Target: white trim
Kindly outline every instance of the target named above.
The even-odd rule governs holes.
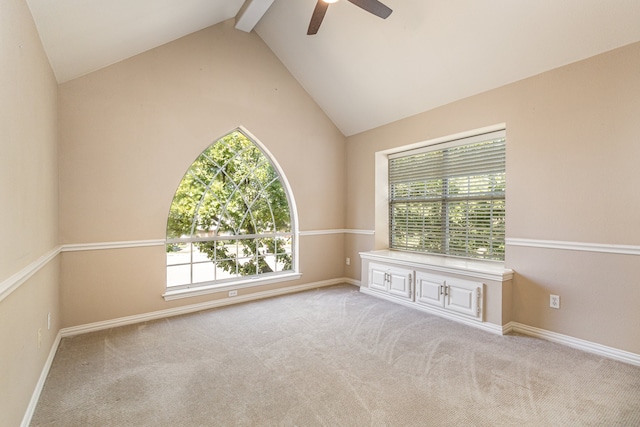
[[[131,248],[157,246],[162,246],[166,244],[166,239],[151,239],[149,240],[137,240],[125,241],[103,242],[86,243],[76,244],[66,244],[61,246],[61,252],[67,252],[83,251],[112,249]],[[324,230],[315,230],[301,231],[297,234],[301,236],[327,235],[336,234],[352,234],[375,235],[374,230],[358,229],[326,229]]]
[[[632,245],[604,244],[576,242],[545,240],[528,239],[520,238],[507,238],[505,241],[506,245],[513,246],[532,247],[550,249],[554,249],[578,251],[594,252],[620,254],[631,255],[640,255],[640,246]]]
[[[328,230],[318,230],[300,231],[299,234],[301,236],[311,236],[324,235],[339,234],[343,234],[345,230],[337,229],[330,229]]]
[[[21,285],[34,275],[45,266],[61,252],[61,247],[58,246],[26,266],[16,273],[1,282],[0,283],[0,301],[4,300],[7,297]]]
[[[344,283],[359,287],[361,287],[361,281],[355,279],[344,277],[342,279]]]
[[[533,337],[561,344],[587,352],[634,365],[640,367],[640,354],[633,353],[607,346],[576,338],[558,333],[530,326],[516,322],[511,322],[505,326],[505,330],[511,333],[511,331]]]
[[[82,325],[65,328],[60,331],[62,337],[72,336],[117,327],[181,315],[225,306],[277,296],[325,287],[349,282],[347,278],[338,278],[336,279],[322,281],[265,291],[231,297],[169,309],[152,312]]]
[[[439,310],[416,304],[412,301],[406,300],[377,292],[373,291],[366,287],[361,287],[359,292],[372,296],[393,302],[414,309],[453,321],[498,335],[503,335],[503,328],[502,326],[486,322],[479,322],[475,320],[464,318],[455,314],[445,312],[444,310]]]
[[[62,337],[67,337],[122,326],[210,309],[255,300],[345,283],[358,286],[361,282],[348,278],[330,280],[241,296],[192,305],[106,321],[66,328],[60,330],[55,339],[41,373],[22,421],[21,427],[28,427],[30,423]],[[450,319],[488,332],[503,335],[514,332],[541,339],[554,342],[584,351],[640,367],[640,355],[546,330],[515,322],[511,322],[501,327],[487,322],[482,324],[458,318]],[[393,300],[404,306],[425,311],[422,307],[405,303],[401,300]],[[378,297],[379,294],[373,293],[366,288],[360,288],[361,292]]]
[[[347,234],[351,234],[368,235],[375,235],[375,231],[374,230],[358,229],[346,229],[343,231]]]
[[[262,152],[271,163],[277,171],[281,181],[285,188],[288,203],[292,222],[292,231],[294,235],[293,244],[293,271],[299,272],[299,243],[298,241],[300,233],[299,228],[299,222],[297,205],[295,199],[293,190],[285,174],[283,169],[278,162],[276,158],[262,142],[243,126],[241,125],[235,128],[249,138]],[[220,139],[232,132],[231,130],[230,132],[217,139],[216,142]]]
[[[66,244],[61,246],[61,252],[67,252],[101,250],[113,249],[132,248],[155,246],[162,246],[166,244],[166,239],[152,239],[148,240],[137,240],[125,241],[103,242],[72,244]],[[336,234],[351,234],[374,235],[374,230],[358,229],[327,229],[325,230],[315,230],[301,231],[297,234],[301,236],[327,235]]]
[[[429,152],[436,150],[442,150],[465,145],[469,145],[481,142],[485,142],[498,140],[506,138],[506,131],[504,127],[503,129],[480,133],[459,138],[448,139],[444,141],[440,141],[435,143],[427,143],[423,146],[407,150],[395,152],[388,155],[388,160]]]
[[[419,148],[424,146],[433,145],[475,136],[492,132],[501,131],[506,131],[506,123],[501,123],[472,130],[470,130],[454,134],[417,142],[376,152],[376,154],[382,154],[386,156],[388,155]]]
[[[56,336],[44,365],[20,426],[28,427],[35,412],[36,407],[62,338],[122,326],[179,315],[261,299],[287,294],[345,283],[358,286],[359,282],[347,277],[317,282],[250,294],[186,306],[116,319],[61,329]]]
[[[246,278],[224,284],[194,285],[191,288],[169,289],[161,296],[167,301],[185,298],[205,295],[233,290],[248,288],[261,285],[264,285],[299,279],[303,274],[294,272],[286,274],[271,275],[265,278],[261,278],[257,275],[249,276]]]
[[[397,303],[407,307],[425,312],[492,333],[500,335],[506,335],[510,333],[518,333],[529,336],[560,344],[583,351],[640,367],[640,354],[633,353],[581,339],[542,329],[515,322],[511,322],[502,326],[485,322],[478,322],[441,311],[435,311],[423,306],[419,306],[410,301],[406,301],[392,296],[382,294],[364,287],[360,287],[360,292],[369,295]]]
[[[42,391],[51,367],[62,337],[61,333],[59,332],[56,337],[49,352],[49,354],[42,369],[41,373],[27,408],[25,414],[21,423],[21,427],[28,427],[30,424]]]
[[[388,156],[396,153],[414,149],[430,145],[438,144],[469,137],[496,131],[504,131],[508,134],[506,123],[498,123],[496,124],[439,137],[428,140],[424,140],[400,146],[374,152],[375,174],[374,178],[375,182],[374,214],[375,216],[375,235],[374,248],[378,250],[389,246],[389,193]]]
[[[377,250],[379,251],[360,252],[361,258],[369,260],[378,261],[419,269],[424,268],[445,273],[462,275],[473,278],[504,282],[512,279],[514,274],[513,270],[505,268],[503,262],[460,258],[418,253],[413,253],[391,250]]]
[[[249,33],[254,29],[257,24],[262,18],[274,1],[275,0],[249,0],[244,2],[242,7],[240,9],[235,18],[235,24],[234,28]]]
[[[62,246],[62,252],[90,251],[97,250],[119,249],[128,248],[133,248],[155,246],[165,246],[165,239],[155,239],[153,240],[139,240],[127,241],[105,242],[93,243],[71,244],[66,244]]]
[[[325,230],[318,230],[300,231],[299,235],[302,236],[327,235],[334,234],[354,234],[371,235],[375,234],[374,230],[356,229],[329,229]]]

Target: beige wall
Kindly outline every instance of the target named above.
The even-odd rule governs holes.
[[[374,230],[375,224],[374,152],[502,123],[507,123],[507,237],[528,239],[626,245],[640,245],[640,199],[637,195],[640,178],[638,172],[640,121],[640,42],[512,84],[348,138],[347,145],[347,195],[346,228]],[[640,354],[640,311],[636,308],[640,297],[640,258],[635,256],[507,246],[506,266],[516,270],[512,301],[513,319],[517,322]],[[369,250],[374,248],[370,238],[350,234],[347,248],[361,248],[357,241],[369,241]],[[549,309],[549,293],[561,295],[561,310]],[[347,250],[345,256],[356,257],[357,253]]]
[[[56,137],[56,83],[43,50],[26,2],[22,0],[3,0],[0,4],[0,199],[2,204],[0,210],[0,284],[16,283],[9,278],[28,270],[28,265],[57,249],[57,201],[58,191]],[[55,258],[11,293],[4,293],[0,286],[0,426],[14,426],[20,424],[59,328],[58,275],[59,260]],[[52,328],[47,330],[47,313],[52,314]],[[42,329],[42,340],[38,347],[38,329]]]
[[[247,34],[233,29],[233,21],[227,21],[109,67],[61,85],[59,91],[60,143],[60,239],[65,244],[164,239],[169,207],[178,184],[190,165],[201,152],[217,139],[241,124],[267,147],[280,165],[291,186],[298,210],[300,231],[344,229],[345,138],[255,33]],[[167,302],[161,298],[165,281],[164,253],[162,247],[67,252],[62,256],[64,327],[143,313],[223,297],[219,295]],[[309,236],[301,237],[300,252],[301,279],[283,286],[340,278],[344,272],[343,249],[343,236]]]
[[[62,254],[61,275],[62,288],[60,297],[63,315],[63,327],[75,326],[179,307],[188,304],[202,303],[227,297],[228,293],[224,292],[172,301],[165,301],[161,296],[165,290],[165,254],[163,246],[89,251],[67,252]],[[343,237],[340,233],[321,236],[302,236],[300,240],[300,253],[304,254],[301,264],[302,278],[297,281],[238,290],[239,295],[275,289],[279,287],[339,278],[344,276],[342,257]]]
[[[639,245],[640,235],[637,160],[640,156],[640,74],[640,43],[635,44],[351,137],[346,140],[257,36],[236,31],[228,21],[68,83],[57,88],[27,6],[23,0],[3,0],[0,7],[0,186],[1,211],[0,284],[63,244],[163,239],[169,205],[181,176],[199,153],[220,136],[242,124],[273,153],[291,184],[298,209],[300,230],[375,229],[374,152],[499,123],[507,123],[508,237],[515,238]],[[73,326],[222,298],[216,295],[166,302],[160,296],[164,289],[164,247],[153,247],[63,252],[0,301],[0,425],[18,425],[23,417],[48,354],[61,326]],[[640,354],[639,261],[637,256],[509,246],[506,265],[516,271],[510,303],[514,321]],[[375,237],[369,234],[330,234],[300,237],[301,279],[284,286],[348,276],[360,280],[358,252],[374,248]],[[549,293],[562,296],[561,311],[548,308]],[[351,266],[344,267],[344,256],[351,257]],[[267,285],[253,291],[272,289],[280,285]],[[52,317],[51,329],[47,329],[47,313]]]

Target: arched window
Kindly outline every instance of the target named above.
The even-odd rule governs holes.
[[[168,218],[166,246],[167,258],[167,291],[199,287],[216,287],[226,284],[243,284],[247,279],[274,278],[295,272],[295,234],[293,205],[284,178],[266,152],[241,129],[236,129],[209,146],[191,165],[180,182],[172,202]]]

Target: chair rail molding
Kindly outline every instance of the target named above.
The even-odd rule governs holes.
[[[575,242],[566,241],[544,240],[517,238],[506,238],[505,242],[507,246],[516,246],[563,250],[607,253],[629,255],[640,255],[640,246],[636,245],[605,244],[597,243]]]
[[[300,231],[299,234],[301,236],[326,235],[333,234],[352,234],[369,235],[373,235],[375,234],[374,230],[358,229],[328,229],[326,230],[316,230]]]
[[[59,246],[54,248],[45,254],[29,264],[11,276],[0,282],[0,301],[3,300],[44,267],[60,253],[62,248]]]
[[[162,246],[166,244],[165,239],[155,239],[151,240],[138,240],[126,241],[104,242],[92,243],[70,244],[66,244],[62,246],[62,252],[90,251],[95,250],[103,250],[114,249],[131,248],[155,246]]]

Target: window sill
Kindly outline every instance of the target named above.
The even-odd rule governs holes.
[[[513,270],[504,268],[504,262],[496,261],[467,259],[437,255],[413,253],[391,250],[379,250],[375,251],[365,252],[360,253],[361,257],[365,259],[387,262],[414,268],[427,268],[447,273],[457,274],[477,278],[482,278],[501,282],[511,280],[513,276]]]
[[[162,296],[166,301],[199,296],[247,288],[275,283],[295,280],[299,279],[302,275],[301,273],[290,273],[281,275],[271,276],[264,278],[249,278],[231,282],[227,282],[222,284],[196,285],[189,288],[172,289],[168,288]]]

